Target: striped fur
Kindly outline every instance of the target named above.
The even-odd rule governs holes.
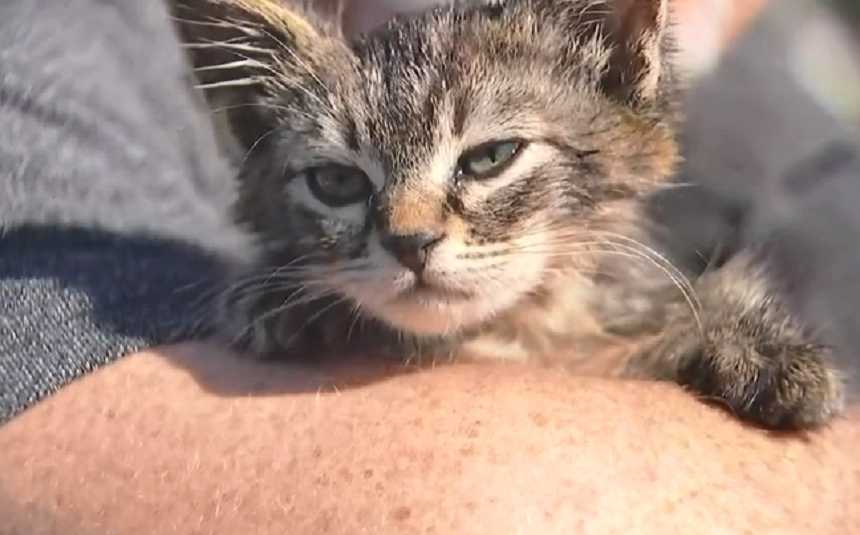
[[[741,253],[735,263],[693,281],[655,250],[658,227],[642,209],[649,196],[668,185],[679,160],[677,143],[679,79],[673,68],[670,12],[667,0],[515,0],[460,2],[396,20],[354,41],[305,10],[270,0],[179,0],[174,11],[200,82],[214,107],[225,107],[226,122],[241,147],[239,220],[260,237],[266,261],[238,279],[223,307],[231,332],[258,353],[275,354],[333,343],[341,346],[382,340],[405,341],[423,352],[545,360],[581,369],[581,361],[567,356],[615,349],[620,358],[591,368],[679,381],[727,402],[740,415],[770,426],[809,426],[825,422],[841,409],[842,397],[839,375],[828,367],[827,349],[806,339],[767,279],[767,254]],[[330,205],[316,193],[316,170],[334,164],[365,180],[368,196],[346,205]],[[474,149],[512,139],[518,148],[510,162],[479,179],[458,172]],[[431,236],[433,245],[418,272],[388,245],[415,236]]]

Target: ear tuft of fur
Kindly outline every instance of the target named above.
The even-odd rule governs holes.
[[[290,36],[297,46],[308,45],[321,37],[319,31],[310,23],[306,17],[301,15],[293,8],[288,8],[285,2],[276,0],[214,0],[218,3],[232,5],[248,14],[251,19],[255,18],[267,26]]]
[[[182,42],[189,55],[198,88],[204,91],[212,109],[227,109],[224,115],[230,129],[244,148],[249,148],[274,126],[276,106],[266,106],[273,99],[285,98],[291,88],[303,88],[305,94],[321,88],[319,84],[306,83],[308,79],[318,79],[318,72],[327,61],[326,54],[338,40],[339,32],[337,25],[328,26],[300,7],[280,0],[171,0],[173,15]]]
[[[662,84],[669,75],[666,71],[668,60],[665,56],[668,52],[669,0],[586,0],[583,7],[575,8],[578,27],[585,28],[586,34],[599,37],[611,51],[602,82],[604,90],[610,95],[630,104],[650,103],[659,98]]]

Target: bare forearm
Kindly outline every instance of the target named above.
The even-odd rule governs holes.
[[[584,528],[599,533],[736,532],[747,530],[784,533],[843,533],[860,522],[858,462],[851,452],[860,435],[860,426],[848,420],[809,438],[779,437],[740,427],[728,416],[669,386],[578,379],[553,371],[501,365],[459,365],[397,375],[365,362],[316,369],[243,363],[202,348],[186,347],[129,359],[77,383],[0,430],[0,513],[6,526],[30,533],[358,533],[436,532],[441,533],[572,533]]]

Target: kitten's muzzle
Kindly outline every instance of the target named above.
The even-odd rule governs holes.
[[[430,251],[444,238],[444,234],[428,233],[420,233],[408,235],[386,234],[381,236],[381,245],[394,256],[400,264],[419,275],[424,271]]]

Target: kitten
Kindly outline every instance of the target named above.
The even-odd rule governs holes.
[[[271,0],[178,0],[175,13],[202,87],[223,114],[242,150],[237,218],[258,236],[264,257],[227,292],[223,308],[233,335],[259,354],[279,355],[356,346],[363,340],[429,354],[564,361],[563,355],[612,350],[622,357],[603,367],[605,373],[677,381],[704,397],[719,400],[744,419],[773,428],[807,428],[827,423],[843,408],[843,385],[827,347],[816,343],[788,311],[771,271],[767,244],[747,247],[714,269],[684,274],[657,251],[664,228],[644,209],[649,198],[669,184],[678,163],[679,82],[673,66],[668,0],[510,0],[458,3],[397,20],[352,41],[309,12]],[[570,360],[571,369],[588,368],[588,364]]]

